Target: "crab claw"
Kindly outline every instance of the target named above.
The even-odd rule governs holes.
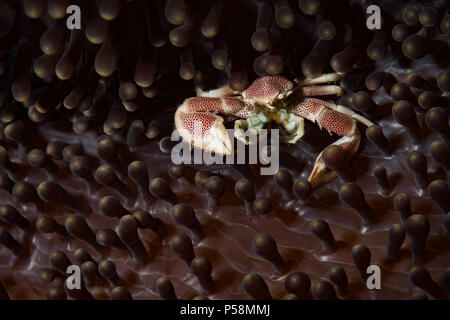
[[[237,97],[225,97],[221,98],[213,97],[193,97],[185,100],[178,108],[175,114],[175,124],[181,136],[192,145],[202,149],[220,154],[228,155],[232,153],[232,143],[223,124],[224,120],[221,116],[217,115],[219,113],[228,117],[250,118],[254,113],[254,106]]]
[[[337,174],[336,171],[334,171],[327,166],[323,158],[323,150],[316,159],[315,163],[308,180],[313,188],[317,187],[335,178]],[[355,128],[350,135],[344,136],[337,140],[331,145],[339,146],[343,150],[344,154],[344,158],[343,163],[347,163],[350,159],[356,152],[359,146],[360,142],[360,135],[359,131]]]
[[[186,113],[178,109],[175,115],[175,121],[176,127],[181,137],[195,147],[208,151],[220,154],[229,155],[232,151],[232,146],[231,141],[223,124],[224,119],[221,117],[211,113],[204,112],[190,113]]]
[[[332,180],[337,176],[336,172],[329,169],[324,162],[323,158],[322,157],[322,153],[320,153],[316,160],[313,168],[308,179],[309,182],[312,188],[315,188],[323,184]]]

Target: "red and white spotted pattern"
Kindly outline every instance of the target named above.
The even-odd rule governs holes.
[[[204,97],[193,97],[195,98],[190,98],[184,101],[182,105],[177,109],[180,111],[186,113],[207,112],[218,113],[222,113],[225,115],[231,115],[236,116],[242,118],[247,118],[252,115],[254,110],[254,106],[248,103],[237,97],[214,98]]]
[[[184,129],[188,131],[194,138],[203,136],[208,134],[212,126],[216,123],[218,116],[211,113],[199,113],[201,112],[188,113],[180,112],[177,119]]]
[[[177,110],[175,117],[175,125],[183,139],[191,142],[194,146],[219,153],[224,154],[231,152],[231,142],[227,134],[223,123],[224,119],[216,114],[220,113],[241,118],[247,118],[253,115],[254,110],[254,106],[237,97],[213,98],[207,97],[193,97],[185,100],[181,106]]]
[[[181,106],[177,109],[186,113],[201,112],[212,112],[217,113],[221,111],[222,105],[222,99],[220,98],[198,97],[190,98],[185,100]]]
[[[334,110],[335,106],[334,104],[315,98],[305,98],[302,102],[295,106],[293,111],[295,115],[300,116],[318,124],[320,128],[324,128],[329,132],[335,133],[343,137],[333,143],[333,145],[338,145],[344,150],[347,160],[357,151],[360,141],[360,134],[356,126],[356,121],[349,115]],[[308,180],[313,188],[335,177],[335,173],[326,167],[322,157],[322,153],[320,153],[316,160]]]
[[[254,101],[266,104],[269,103],[280,94],[285,93],[293,88],[293,83],[287,79],[281,76],[265,76],[257,79],[245,90],[242,92],[242,96],[247,99],[253,99]]]
[[[327,102],[324,101],[319,99],[311,98],[305,98],[302,102],[294,107],[293,111],[295,115],[302,117],[310,121],[315,122],[316,122],[317,118],[317,117],[320,113],[320,111],[324,109],[326,106]]]
[[[352,135],[356,127],[356,122],[351,116],[341,113],[332,109],[333,104],[327,102],[316,98],[305,98],[303,102],[297,105],[294,109],[294,114],[300,116],[318,124],[320,128],[324,128],[330,132],[333,132],[341,136]]]
[[[207,150],[225,154],[231,154],[231,142],[223,125],[224,119],[219,114],[228,117],[242,118],[246,119],[256,114],[256,103],[269,105],[277,98],[282,99],[290,94],[294,83],[281,76],[265,76],[257,79],[239,96],[226,96],[226,91],[217,90],[206,93],[200,92],[203,96],[187,99],[177,110],[175,117],[175,124],[181,136],[195,146]],[[311,86],[302,86],[301,93],[304,98],[302,102],[296,105],[293,109],[294,114],[318,124],[320,128],[324,128],[329,132],[343,136],[332,144],[340,146],[345,152],[348,160],[357,150],[360,140],[360,134],[357,128],[355,119],[350,115],[337,111],[336,105],[316,98],[309,98],[310,96],[339,95],[343,93],[341,87],[333,85],[319,86],[312,85],[337,80],[337,75],[324,75],[316,81],[307,81]],[[335,174],[324,165],[321,153],[317,158],[310,176],[308,179],[313,187],[330,180]],[[224,96],[215,96],[223,92]]]
[[[354,119],[347,115],[330,109],[324,109],[320,114],[317,121],[319,127],[324,128],[330,132],[333,132],[341,136],[345,136],[352,135],[356,126],[356,123]]]

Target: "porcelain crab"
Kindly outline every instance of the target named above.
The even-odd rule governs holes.
[[[343,106],[316,98],[318,96],[335,95],[339,96],[343,94],[343,89],[339,86],[330,83],[339,80],[341,74],[331,73],[312,78],[303,78],[292,81],[282,76],[264,76],[256,79],[242,92],[234,91],[228,86],[208,91],[197,89],[197,97],[188,98],[178,107],[175,116],[175,125],[182,138],[193,146],[217,153],[226,155],[231,153],[232,147],[230,139],[225,129],[223,116],[235,118],[234,129],[234,136],[245,144],[249,143],[247,131],[249,130],[257,134],[265,124],[274,121],[280,126],[280,140],[287,143],[296,143],[304,134],[304,118],[327,130],[341,136],[334,144],[342,148],[348,158],[352,157],[357,151],[360,141],[360,134],[355,123],[358,121],[368,126],[373,125],[371,121]],[[313,187],[325,182],[333,177],[323,161],[321,152],[317,157],[313,168],[308,180]]]

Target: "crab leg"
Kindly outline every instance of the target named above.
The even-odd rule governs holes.
[[[340,79],[342,75],[337,73],[330,73],[328,74],[323,74],[319,76],[312,78],[307,78],[295,79],[294,82],[301,86],[311,85],[318,84],[322,84],[336,81]]]
[[[239,92],[232,89],[227,85],[224,86],[216,89],[208,90],[204,90],[199,87],[195,88],[196,95],[199,97],[217,97],[215,98],[222,97],[226,97],[235,95],[239,94]]]
[[[180,135],[187,141],[199,148],[209,151],[222,154],[231,154],[232,147],[230,139],[223,124],[224,120],[218,113],[236,116],[240,118],[247,118],[252,115],[253,110],[253,106],[236,97],[215,98],[199,97],[193,97],[185,100],[178,108],[175,114],[175,125]]]
[[[318,124],[320,128],[324,128],[329,132],[335,133],[343,137],[332,143],[341,147],[345,151],[347,161],[355,154],[359,146],[360,140],[360,134],[357,128],[355,119],[351,116],[336,110],[337,106],[331,103],[326,102],[319,99],[307,98],[304,101],[296,106],[293,111],[295,115],[300,116]],[[314,166],[308,180],[313,188],[314,187],[329,181],[335,177],[336,173],[327,168],[322,158],[322,151],[316,159]]]
[[[301,89],[304,97],[314,96],[335,95],[341,96],[343,94],[343,90],[341,87],[334,85],[328,85],[324,86],[310,86],[302,87]]]

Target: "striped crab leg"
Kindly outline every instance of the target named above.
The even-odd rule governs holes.
[[[296,79],[293,81],[297,84],[303,87],[303,86],[307,86],[317,84],[322,84],[332,82],[334,82],[338,80],[342,77],[342,74],[336,73],[331,73],[327,74],[322,74],[316,77],[312,78],[307,78],[307,77]]]
[[[195,90],[197,97],[211,97],[215,98],[222,97],[232,96],[240,94],[241,93],[232,89],[227,85],[225,85],[225,86],[210,90],[204,90],[197,86]]]

